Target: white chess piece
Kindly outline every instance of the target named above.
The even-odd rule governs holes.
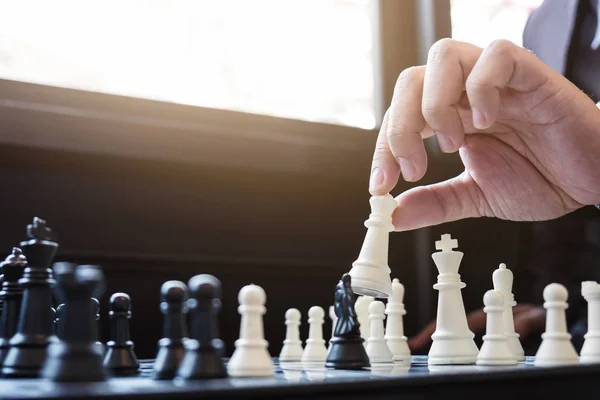
[[[389,233],[393,231],[392,214],[398,204],[390,194],[380,196],[374,196],[370,197],[371,213],[365,225],[368,229],[358,258],[353,264],[349,273],[352,279],[352,288],[355,293],[380,298],[386,298],[390,296],[392,291],[391,286],[390,269],[388,265],[389,241]]]
[[[580,363],[600,363],[600,284],[592,281],[584,281],[581,285],[581,291],[582,295],[586,300],[588,304],[588,330],[584,337],[584,342],[580,354]]]
[[[332,328],[331,337],[329,341],[328,350],[329,352],[331,349],[332,345],[331,340],[335,337],[334,333],[337,322],[337,317],[335,313],[335,309],[334,306],[330,306],[329,309],[329,318],[331,319],[332,323]]]
[[[404,286],[400,283],[398,279],[393,279],[392,284],[392,295],[388,300],[385,312],[387,316],[387,320],[385,334],[385,338],[389,347],[392,352],[395,361],[410,361],[411,357],[410,349],[407,342],[407,338],[404,334],[403,321],[403,317],[406,313],[405,307],[403,303],[404,295]]]
[[[355,302],[354,306],[358,321],[360,326],[359,329],[361,336],[364,340],[363,344],[366,349],[368,339],[370,335],[370,328],[369,307],[371,303],[375,300],[372,296],[358,296]]]
[[[323,327],[325,314],[323,308],[318,306],[314,306],[309,309],[308,315],[309,331],[309,336],[306,341],[306,345],[303,352],[301,362],[325,362],[327,357],[328,352],[323,337]]]
[[[432,254],[433,259],[439,272],[438,281],[432,288],[439,290],[436,325],[436,330],[432,336],[432,344],[428,356],[428,364],[434,365],[447,364],[472,364],[476,362],[478,349],[474,341],[474,334],[469,329],[461,291],[466,285],[461,280],[458,271],[463,256],[462,252],[452,250],[458,246],[457,241],[448,234],[441,235],[441,240],[436,242],[436,249],[441,250]]]
[[[506,268],[506,264],[501,263],[498,268],[493,272],[492,277],[494,289],[502,293],[504,300],[504,308],[503,315],[504,329],[508,342],[508,344],[518,361],[525,361],[525,356],[524,351],[519,339],[519,334],[515,332],[514,321],[513,307],[517,304],[514,300],[514,296],[512,292],[514,277],[512,271]]]
[[[238,311],[241,316],[240,333],[240,337],[235,343],[235,350],[227,365],[228,374],[232,377],[263,377],[274,376],[275,372],[273,363],[270,355],[268,351],[268,343],[264,337],[263,315],[265,314],[266,292],[259,286],[252,284],[243,287],[238,294],[238,300],[239,304]]]
[[[300,339],[300,335],[299,328],[301,324],[301,315],[300,311],[294,308],[288,309],[285,315],[286,333],[286,337],[283,343],[283,346],[278,359],[282,362],[297,361],[301,361],[303,351],[302,342]]]
[[[478,365],[485,365],[489,366],[498,365],[514,365],[518,364],[518,359],[509,345],[504,326],[503,315],[505,308],[504,306],[505,300],[501,292],[496,290],[488,290],[483,297],[484,308],[483,310],[486,314],[486,332],[483,338],[483,344],[479,352],[476,363]]]
[[[546,310],[546,326],[545,331],[542,335],[542,342],[536,354],[535,358],[534,365],[539,366],[553,366],[574,364],[578,363],[578,355],[571,341],[571,335],[567,332],[566,315],[568,293],[567,289],[562,284],[556,283],[551,283],[545,287],[543,293],[544,303],[543,305]]]
[[[393,363],[393,355],[387,344],[384,333],[385,305],[380,301],[373,301],[369,307],[369,317],[371,322],[370,331],[370,335],[367,342],[366,350],[371,364]]]

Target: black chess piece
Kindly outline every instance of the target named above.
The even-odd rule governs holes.
[[[58,308],[60,314],[59,333],[59,341],[48,346],[48,356],[42,371],[42,376],[56,382],[93,382],[106,380],[106,375],[103,364],[103,355],[101,349],[97,345],[97,325],[95,314],[90,311],[95,309],[94,300],[102,293],[104,285],[104,277],[100,267],[88,265],[77,266],[71,263],[55,263],[54,268],[54,275],[56,282],[54,289],[56,297],[63,302]]]
[[[2,375],[9,378],[26,377],[38,377],[46,359],[46,351],[49,344],[56,340],[51,320],[52,286],[55,282],[52,276],[52,272],[49,268],[58,249],[58,244],[53,240],[54,234],[46,225],[45,221],[36,217],[27,228],[27,232],[31,240],[20,243],[20,247],[27,260],[28,264],[19,283],[23,287],[24,292],[17,332],[9,341],[9,351],[5,358],[2,370]]]
[[[192,277],[188,283],[188,287],[191,295],[188,305],[192,328],[190,337],[185,342],[185,355],[177,372],[177,376],[187,380],[222,378],[227,377],[227,371],[215,347],[212,335],[214,331],[211,325],[216,321],[213,317],[214,309],[213,301],[221,298],[221,283],[215,276],[203,274]]]
[[[166,281],[161,288],[161,302],[160,307],[161,311],[164,315],[163,328],[163,337],[159,341],[159,350],[154,365],[154,379],[174,379],[185,352],[184,344],[186,301],[188,297],[188,291],[187,287],[183,282],[177,281]]]
[[[134,345],[130,338],[129,321],[131,317],[131,298],[125,293],[116,293],[111,296],[109,303],[109,315],[111,322],[112,339],[106,344],[107,350],[104,359],[104,366],[112,376],[126,376],[139,374],[140,370],[140,364],[134,351]]]
[[[91,301],[91,311],[90,311],[93,316],[94,320],[95,328],[93,331],[93,339],[101,351],[104,352],[104,347],[103,342],[99,341],[100,317],[100,303],[98,299],[92,296]]]
[[[5,293],[2,291],[0,291],[0,319],[3,309],[5,297]],[[0,288],[4,281],[4,276],[2,273],[0,276]]]
[[[222,305],[221,299],[215,298],[212,303],[213,310],[212,315],[213,318],[211,322],[212,330],[212,345],[216,348],[218,356],[221,358],[225,357],[225,346],[224,342],[220,337],[219,320],[218,318]]]
[[[23,290],[18,282],[23,275],[24,270],[28,262],[20,249],[15,247],[5,261],[0,264],[4,277],[1,293],[4,299],[3,311],[0,320],[0,366],[2,365],[7,353],[9,349],[9,341],[17,330],[23,295]]]
[[[327,357],[325,367],[329,368],[347,370],[355,370],[369,368],[370,366],[369,358],[363,344],[364,340],[360,334],[360,325],[354,308],[355,298],[351,285],[351,276],[346,273],[342,277],[336,288],[334,300],[334,307],[335,313],[338,318],[334,332],[334,336],[331,340],[331,348]]]

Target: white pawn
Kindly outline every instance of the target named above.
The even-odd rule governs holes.
[[[543,292],[544,304],[546,311],[546,327],[545,331],[542,335],[542,342],[536,354],[535,358],[534,365],[539,366],[553,366],[574,364],[578,363],[578,355],[571,341],[571,335],[567,332],[566,315],[568,292],[563,284],[553,283],[546,286]]]
[[[503,319],[504,305],[504,297],[500,291],[490,290],[485,293],[483,300],[484,304],[483,311],[487,314],[486,319],[486,333],[483,337],[483,344],[479,352],[476,363],[478,365],[514,365],[518,364],[518,359],[509,346],[507,337],[505,334]]]
[[[301,361],[303,351],[302,342],[300,339],[300,335],[299,328],[301,324],[301,315],[300,311],[294,308],[290,308],[285,315],[286,335],[280,355],[279,360],[283,362],[290,361]]]
[[[403,304],[404,294],[404,286],[400,283],[398,279],[394,279],[392,283],[392,295],[388,301],[385,312],[387,316],[387,321],[385,334],[385,338],[390,349],[394,357],[394,361],[410,361],[411,357],[410,349],[407,343],[407,338],[404,334],[403,321],[403,316],[407,313]]]
[[[584,281],[581,286],[581,291],[582,295],[586,300],[588,304],[588,330],[584,337],[584,343],[581,350],[580,357],[580,363],[600,363],[600,284],[592,281]]]
[[[393,363],[393,355],[387,344],[384,334],[385,305],[380,301],[373,301],[369,307],[369,316],[371,324],[370,329],[370,335],[367,342],[366,351],[371,364]]]
[[[362,337],[364,341],[363,344],[366,350],[367,341],[370,335],[370,328],[369,307],[371,303],[376,299],[370,296],[360,296],[356,299],[354,307],[360,327],[359,330]]]
[[[238,311],[241,316],[240,333],[240,337],[235,343],[235,350],[227,365],[228,374],[232,377],[263,377],[274,376],[275,372],[273,363],[270,355],[268,351],[268,343],[264,337],[263,315],[265,314],[266,292],[259,286],[252,284],[243,287],[238,294],[238,300],[239,304]]]
[[[309,331],[309,336],[306,341],[306,345],[303,352],[301,362],[325,362],[326,360],[328,351],[323,338],[323,327],[325,314],[323,308],[318,306],[314,306],[309,309],[308,315]]]
[[[505,335],[507,336],[508,344],[518,361],[524,361],[525,357],[524,350],[519,340],[519,334],[515,332],[514,321],[513,307],[517,304],[514,300],[514,296],[512,292],[514,277],[512,271],[506,268],[506,264],[501,263],[498,268],[493,272],[492,277],[494,289],[500,291],[504,298],[504,307],[503,318]]]
[[[335,337],[334,333],[337,322],[337,315],[336,317],[334,306],[330,306],[329,309],[329,316],[332,322],[332,329],[331,336],[328,347],[328,351],[331,350],[332,345],[331,340]]]

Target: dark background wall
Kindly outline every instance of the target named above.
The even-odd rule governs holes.
[[[274,143],[239,138],[238,146],[247,152],[279,154],[270,165],[220,165],[65,150],[5,143],[0,145],[0,185],[2,189],[0,213],[0,250],[4,254],[25,237],[25,226],[36,216],[46,219],[59,236],[60,248],[57,259],[102,265],[107,279],[107,290],[102,302],[102,340],[108,340],[107,301],[110,294],[121,290],[131,295],[133,304],[132,333],[138,354],[142,358],[154,357],[161,333],[161,315],[158,308],[160,286],[165,281],[174,279],[185,281],[199,273],[215,274],[223,283],[223,309],[220,317],[222,335],[230,353],[238,336],[237,293],[242,286],[251,283],[259,284],[267,291],[266,337],[273,355],[279,352],[285,333],[284,312],[292,306],[301,310],[305,322],[308,309],[315,304],[327,309],[332,303],[334,287],[341,275],[349,270],[360,249],[366,229],[363,224],[369,213],[368,174],[375,136],[366,132],[361,147],[354,152],[311,150],[292,142]],[[466,253],[460,271],[467,286],[463,291],[467,310],[480,308],[483,293],[491,287],[491,272],[500,263],[515,264],[519,240],[517,226],[509,222],[478,218],[412,232],[391,234],[389,265],[406,288],[406,333],[411,336],[435,315],[436,294],[432,287],[438,273],[431,259],[435,241],[443,233],[450,233],[459,240],[459,248]],[[104,121],[96,119],[72,119],[68,116],[0,108],[0,137],[46,129],[48,134],[68,131],[84,135],[89,131],[107,129]],[[432,156],[429,173],[422,183],[448,178],[459,173],[462,167],[456,156]],[[112,123],[111,134],[126,134],[129,129],[142,131],[143,127]],[[292,169],[278,167],[289,159],[319,168]],[[227,154],[226,145],[216,141],[210,151]],[[331,327],[327,319],[324,335],[328,338]],[[307,326],[304,322],[301,337],[306,338]],[[393,195],[409,186],[400,184]],[[283,136],[286,128],[284,123],[280,128]]]

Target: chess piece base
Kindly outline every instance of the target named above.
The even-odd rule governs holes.
[[[9,378],[18,378],[22,377],[27,378],[39,377],[43,366],[47,356],[47,349],[50,343],[55,341],[54,337],[31,336],[18,333],[11,338],[9,343],[10,347],[4,360],[3,367],[1,372],[2,376]]]
[[[445,340],[443,339],[433,340],[428,356],[428,364],[437,365],[448,365],[455,364],[462,365],[475,363],[477,359],[479,351],[472,337],[468,337],[466,338]]]
[[[525,361],[525,356],[523,348],[519,340],[519,335],[515,333],[516,334],[510,335],[506,335],[508,340],[508,345],[511,350],[517,359],[517,361]]]
[[[300,340],[296,341],[291,341],[285,340],[284,345],[281,352],[279,356],[279,360],[284,362],[288,362],[301,361],[303,353],[302,343]]]
[[[267,342],[261,339],[260,344],[255,344],[247,343],[247,340],[238,339],[235,350],[227,365],[227,371],[230,377],[269,377],[274,376],[275,372],[273,363],[270,355],[267,349]]]
[[[354,337],[336,337],[331,340],[331,349],[326,360],[325,366],[326,368],[346,370],[355,370],[366,369],[370,367],[370,362],[363,343],[365,341],[359,336]]]
[[[103,363],[105,368],[109,371],[110,375],[117,376],[127,376],[138,375],[141,371],[139,362],[133,351],[133,342],[130,346],[121,347],[113,346],[114,342],[109,342],[107,345],[107,349]]]
[[[153,378],[157,380],[172,380],[176,375],[181,362],[183,360],[185,353],[183,342],[173,342],[169,340],[165,341],[159,341],[159,348],[154,365]]]
[[[184,357],[177,372],[177,376],[184,379],[193,380],[227,378],[227,371],[216,349],[211,346],[198,346],[198,341],[189,339],[186,342],[186,349]]]
[[[107,380],[107,377],[103,365],[103,358],[99,348],[95,342],[89,343],[72,343],[60,342],[51,344],[48,348],[48,357],[41,373],[43,377],[56,382],[95,382]]]
[[[542,342],[536,354],[534,364],[536,366],[554,366],[576,364],[579,362],[579,357],[572,343],[571,343],[569,334],[559,335],[561,334],[555,334],[551,336],[547,333],[543,333],[542,336]]]
[[[352,289],[355,294],[377,298],[388,298],[392,292],[392,288],[390,276],[385,270],[379,271],[370,271],[372,277],[378,279],[367,279],[359,275],[356,270],[358,268],[366,268],[359,264],[353,267],[349,273],[352,278]],[[370,270],[375,268],[367,268]]]
[[[581,363],[600,363],[600,335],[587,333],[584,337],[584,343],[580,352],[580,359],[579,357]]]

